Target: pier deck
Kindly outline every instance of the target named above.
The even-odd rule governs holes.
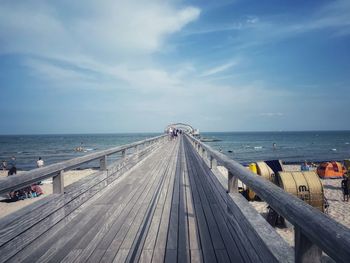
[[[42,237],[36,244],[25,249],[12,259],[27,262],[61,261],[68,262],[164,262],[241,262],[258,260],[256,249],[253,244],[246,240],[242,240],[242,233],[235,233],[241,229],[232,230],[225,217],[226,213],[216,198],[215,189],[204,176],[204,169],[196,159],[195,153],[191,145],[182,139],[178,139],[164,144],[146,159],[106,188],[101,196],[90,203],[71,221],[61,229],[54,233]]]
[[[310,235],[320,246],[327,245],[328,239],[313,238],[312,233],[318,234],[317,225],[331,224],[332,229],[336,231],[338,238],[348,243],[349,231],[319,213],[296,198],[287,195],[280,189],[265,181],[250,174],[245,168],[241,168],[220,153],[214,152],[208,147],[184,134],[174,141],[162,136],[69,161],[29,173],[24,176],[12,178],[0,184],[0,191],[4,192],[12,187],[24,185],[54,174],[57,192],[48,199],[0,220],[0,262],[320,262],[320,249],[314,245],[306,235]],[[237,178],[234,174],[253,186],[254,190],[271,202],[284,216],[288,216],[296,226],[296,247],[294,251],[277,233],[249,204],[237,190]],[[101,171],[77,185],[64,188],[60,178],[66,168],[100,158]],[[221,161],[230,171],[228,178],[222,178],[216,172],[214,158]],[[343,263],[348,261],[347,251],[331,247],[328,251]],[[107,166],[107,155],[122,152],[122,160]],[[311,224],[298,216],[301,212],[310,217],[317,214],[320,218]],[[126,149],[134,149],[129,158]],[[332,239],[333,233],[324,233]],[[294,204],[287,206],[290,198]],[[304,232],[309,228],[311,234]],[[344,245],[340,241],[337,246]]]

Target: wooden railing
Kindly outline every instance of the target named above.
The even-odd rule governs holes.
[[[320,262],[322,251],[338,262],[350,262],[350,229],[342,225],[298,198],[284,191],[284,190],[270,182],[252,173],[245,167],[209,146],[203,143],[190,135],[186,135],[204,161],[212,168],[218,164],[225,167],[228,171],[228,194],[238,192],[238,179],[256,192],[259,197],[265,201],[277,212],[294,225],[295,235],[295,258],[296,262]]]
[[[100,170],[106,170],[107,166],[107,157],[113,154],[121,153],[123,159],[126,157],[129,150],[137,151],[142,148],[166,138],[166,135],[162,135],[155,137],[132,143],[116,147],[79,157],[58,163],[39,168],[26,172],[24,172],[19,175],[13,175],[0,181],[0,194],[7,193],[49,178],[53,178],[53,194],[64,193],[64,187],[63,176],[65,171],[81,166],[81,165],[95,160],[99,160],[100,166]]]

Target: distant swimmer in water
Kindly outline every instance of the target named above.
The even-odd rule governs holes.
[[[75,148],[75,151],[80,152],[84,151],[83,144],[83,143],[82,141],[80,146]]]
[[[222,152],[222,148],[220,146],[219,151],[220,152]]]
[[[233,153],[233,151],[232,150],[228,150],[229,153]]]
[[[272,143],[274,144],[272,145],[274,150],[277,148],[277,144],[276,143]]]

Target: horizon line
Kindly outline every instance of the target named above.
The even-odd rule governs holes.
[[[94,132],[88,133],[90,132],[76,133],[21,133],[9,134],[3,133],[5,134],[0,134],[0,136],[24,136],[57,135],[106,135],[121,134],[119,135],[126,134],[155,134],[164,133],[164,131],[155,132],[155,131],[142,131],[138,132]],[[350,132],[350,129],[347,130],[341,129],[337,130],[253,130],[231,131],[203,131],[199,133],[253,133],[255,132],[262,133],[277,132],[275,133],[292,132]]]

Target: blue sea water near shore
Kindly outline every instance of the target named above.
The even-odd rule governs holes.
[[[66,134],[62,135],[0,135],[0,160],[10,160],[11,156],[16,155],[17,169],[22,170],[28,170],[36,168],[36,160],[41,156],[46,165],[47,165],[74,158],[91,153],[126,144],[160,135],[160,133],[131,133],[127,134],[76,134],[70,135]],[[92,162],[82,166],[82,168],[93,167],[98,167],[98,162]],[[81,142],[84,151],[80,152],[75,151],[75,148],[81,146]]]
[[[246,164],[254,161],[280,159],[287,163],[300,163],[304,161],[318,162],[334,160],[341,161],[345,159],[350,159],[350,131],[308,131],[304,132],[242,132],[206,133],[200,134],[206,138],[213,138],[222,140],[220,141],[206,143],[217,149],[221,149],[221,151],[242,164]],[[275,147],[272,146],[275,142]]]
[[[262,160],[281,159],[287,163],[299,163],[305,160],[309,161],[318,162],[329,160],[341,160],[350,158],[350,131],[320,131],[316,132],[230,132],[202,133],[202,137],[219,139],[222,141],[210,142],[205,142],[236,160],[244,164],[254,161]],[[129,143],[159,135],[155,133],[143,133],[135,134],[131,133],[129,134],[92,134],[70,135],[4,135],[0,136],[0,160],[5,160],[9,161],[12,155],[16,156],[18,169],[23,170],[29,170],[36,167],[36,160],[40,155],[44,160],[46,165],[59,162],[90,153]],[[82,141],[85,152],[77,152],[73,150],[80,145]],[[97,166],[97,163],[91,163],[84,167]],[[276,148],[272,147],[275,142]]]

